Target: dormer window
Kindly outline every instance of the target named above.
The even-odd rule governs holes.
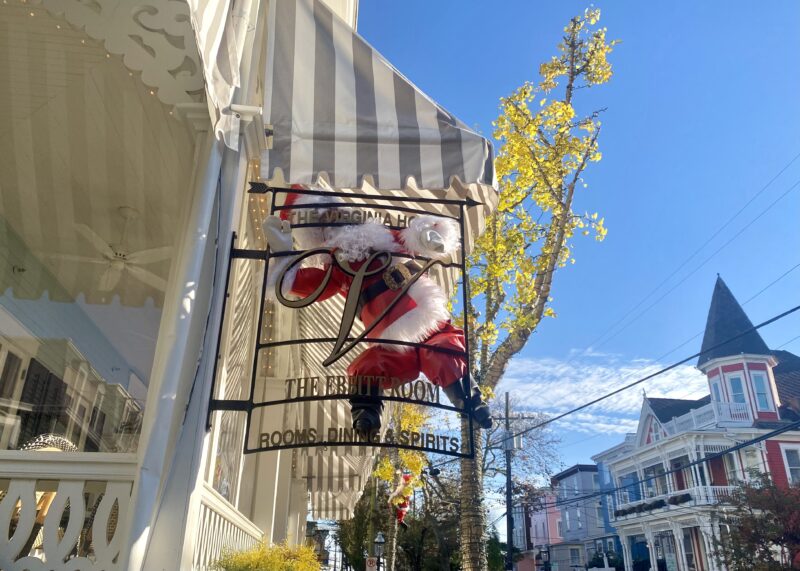
[[[742,378],[739,376],[731,376],[729,380],[731,391],[732,402],[737,403],[745,404],[746,400]]]
[[[767,411],[772,410],[772,408],[769,387],[765,375],[762,373],[753,373],[752,376],[756,400],[757,408],[760,411]]]
[[[649,427],[649,432],[647,442],[650,443],[658,442],[661,438],[661,432],[660,427],[657,422],[652,418]]]

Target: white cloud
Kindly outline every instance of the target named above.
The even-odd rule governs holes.
[[[510,363],[502,382],[501,391],[509,390],[520,404],[533,410],[554,414],[565,412],[664,368],[661,364],[645,359],[620,360],[617,355],[607,355],[605,359],[594,358],[571,361],[548,358],[516,358]],[[635,431],[642,404],[642,388],[652,397],[697,399],[709,393],[705,377],[692,366],[682,365],[571,415],[559,422],[565,428],[589,434],[622,434]]]

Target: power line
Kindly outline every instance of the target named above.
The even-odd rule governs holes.
[[[581,354],[584,354],[618,325],[634,312],[671,279],[693,259],[710,243],[757,199],[762,194],[800,157],[800,153],[798,153],[752,197],[736,212],[725,222],[699,247],[652,290],[634,306],[596,338]],[[779,201],[786,194],[794,188],[797,184],[796,182],[787,192],[778,199]],[[745,229],[758,219],[761,215],[744,227]],[[775,204],[773,203],[766,209],[768,210]],[[718,249],[711,257],[719,253]],[[730,241],[723,245],[724,248]],[[733,238],[738,237],[738,234]],[[707,260],[700,267],[705,264]]]
[[[628,489],[632,486],[655,480],[661,477],[681,471],[693,466],[703,464],[731,453],[775,437],[787,432],[800,428],[800,420],[789,423],[785,426],[731,446],[720,451],[690,462],[677,468],[672,468],[656,475],[646,477],[633,484],[626,485],[598,491],[594,493],[569,499],[551,504],[552,507],[559,507],[563,506]]]
[[[780,349],[788,345],[794,341],[798,339],[800,339],[800,335],[794,337],[793,338],[779,346],[778,349]]]
[[[800,267],[800,263],[799,262],[784,272],[742,303],[743,306],[748,304],[768,290],[779,282],[795,270]],[[668,351],[654,360],[658,362],[692,341],[702,335],[703,331],[702,330],[691,337]],[[631,373],[622,378],[624,379],[632,377],[635,373]],[[574,356],[572,359],[568,360],[566,364],[568,364],[576,359]],[[787,344],[795,339],[791,339]],[[785,344],[781,346],[782,348]]]
[[[687,357],[655,372],[623,386],[608,393],[563,413],[547,419],[533,426],[520,431],[512,435],[504,436],[496,445],[505,440],[522,435],[557,421],[607,399],[628,389],[669,371],[706,353],[710,352],[726,345],[733,341],[743,337],[765,326],[784,318],[800,309],[800,305],[798,305],[722,342]]]
[[[800,310],[800,304],[719,343],[691,355],[648,375],[567,411],[522,430],[502,437],[497,441],[489,444],[489,446],[496,446],[506,440],[523,435],[564,418],[618,394],[626,390],[663,374],[702,355],[715,350],[764,327],[780,320]],[[436,468],[460,459],[459,458],[454,458],[438,464]]]
[[[754,195],[725,222],[699,247],[637,304],[610,326],[578,355],[570,358],[566,364],[571,363],[583,355],[599,341],[604,340],[597,346],[601,346],[615,337],[676,289],[709,261],[738,237],[792,191],[800,185],[800,180],[798,180],[721,246],[671,288],[610,337],[603,339],[608,333],[625,320],[693,259],[711,242],[741,214],[762,194],[793,164],[800,158],[799,152]],[[745,302],[744,305],[760,295],[798,267],[799,264],[791,268]],[[664,357],[696,338],[698,333],[665,354]]]
[[[598,348],[614,338],[632,324],[675,290],[699,270],[723,249],[726,247],[747,230],[750,226],[758,220],[782,199],[800,185],[800,180],[798,180],[785,192],[776,199],[752,220],[729,239],[710,255],[704,259],[701,263],[642,311],[638,314],[623,327],[607,338],[601,343],[597,345]]]

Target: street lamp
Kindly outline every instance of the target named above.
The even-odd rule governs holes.
[[[379,571],[381,567],[381,559],[384,552],[384,548],[386,541],[383,534],[379,531],[376,536],[374,540],[374,551],[377,558],[378,568]]]

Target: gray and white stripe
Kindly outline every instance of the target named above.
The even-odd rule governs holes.
[[[316,184],[322,176],[336,188],[360,188],[366,177],[380,191],[404,189],[413,178],[413,186],[435,191],[453,189],[471,192],[478,186],[495,186],[491,143],[473,131],[420,91],[388,63],[383,57],[319,0],[275,0],[270,3],[265,94],[265,122],[273,131],[273,145],[262,157],[261,179],[301,184]]]

